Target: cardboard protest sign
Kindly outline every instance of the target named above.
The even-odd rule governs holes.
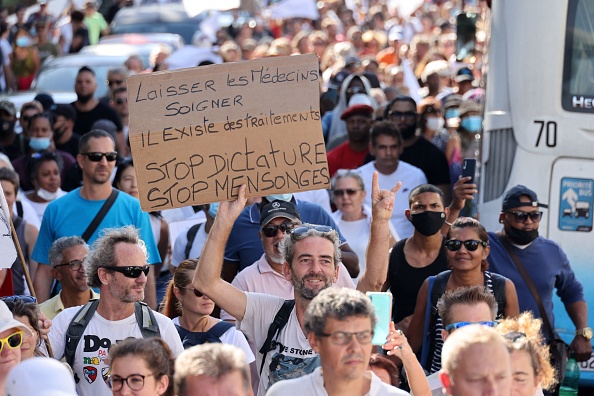
[[[2,187],[0,183],[0,260],[0,268],[11,268],[17,256],[16,248],[12,239],[11,216],[11,211],[7,204]]]
[[[208,66],[191,69],[131,76],[127,81],[130,116],[130,140],[138,181],[142,210],[149,211],[230,200],[236,196],[240,185],[247,184],[247,197],[328,188],[330,181],[319,113],[319,91],[320,75],[316,55],[301,55]]]

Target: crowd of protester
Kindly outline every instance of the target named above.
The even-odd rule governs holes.
[[[198,56],[185,55],[191,66],[313,53],[319,57],[321,124],[332,182],[331,190],[270,195],[248,200],[242,187],[236,200],[147,213],[140,209],[138,183],[129,145],[126,78],[131,74],[173,69],[175,53],[163,48],[152,55],[150,67],[135,56],[107,73],[108,97],[95,98],[99,82],[93,69],[82,66],[72,84],[77,100],[64,105],[43,92],[18,108],[9,99],[0,100],[0,180],[23,255],[8,269],[0,270],[0,355],[7,363],[0,366],[0,395],[34,394],[51,389],[72,395],[141,394],[152,395],[199,395],[209,391],[240,395],[363,394],[467,395],[490,389],[505,395],[537,396],[559,385],[559,373],[551,366],[548,345],[553,339],[552,295],[555,288],[575,325],[577,333],[569,348],[581,362],[591,357],[590,331],[583,291],[559,245],[537,234],[544,205],[529,187],[518,185],[506,192],[500,214],[501,231],[488,233],[476,218],[477,182],[461,175],[462,158],[479,159],[484,91],[482,59],[488,10],[486,2],[427,1],[405,14],[404,2],[323,0],[317,3],[319,19],[267,20],[256,12],[253,19],[219,29],[214,38],[198,31],[190,45],[201,48]],[[47,14],[47,1],[39,0],[40,10],[25,20],[23,5],[15,8],[17,23],[8,27],[6,8],[0,8],[0,43],[3,91],[27,90],[45,58],[76,52],[110,32],[107,24],[127,1],[117,1],[102,15],[93,1],[61,18]],[[372,343],[376,318],[372,304],[365,292],[391,291],[393,302],[387,339]],[[461,11],[478,13],[475,46],[461,55],[457,45],[455,14]],[[515,270],[519,256],[535,286]],[[187,225],[171,238],[171,228],[181,220]]]

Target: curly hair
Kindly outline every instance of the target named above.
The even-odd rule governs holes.
[[[514,351],[524,351],[528,353],[530,357],[534,375],[542,374],[541,385],[544,389],[550,389],[556,384],[555,371],[550,362],[549,350],[541,333],[542,320],[534,318],[532,313],[528,311],[522,313],[518,318],[510,318],[501,320],[496,328],[499,333],[503,335],[510,353]]]

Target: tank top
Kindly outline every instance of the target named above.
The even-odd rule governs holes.
[[[21,295],[25,294],[24,271],[19,258],[17,257],[12,267],[12,276],[14,291],[15,295]],[[27,223],[23,219],[19,217],[15,217],[13,220],[17,237],[19,241],[20,246],[24,256],[25,260],[28,260],[28,246],[25,237],[25,227]]]

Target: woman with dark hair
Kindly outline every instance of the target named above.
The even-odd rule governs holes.
[[[40,349],[42,340],[38,320],[38,307],[33,297],[29,296],[11,296],[11,297],[2,298],[13,315],[14,319],[20,322],[31,330],[30,332],[24,332],[21,347],[21,361],[34,357],[41,356],[45,356]]]
[[[34,190],[28,192],[24,194],[23,199],[31,204],[40,220],[41,221],[47,205],[52,201],[67,194],[60,188],[61,182],[62,160],[60,156],[51,151],[44,150],[38,153],[33,154],[27,164],[27,173]]]
[[[377,353],[371,355],[369,363],[369,369],[375,373],[383,382],[391,385],[395,387],[399,387],[401,382],[399,376],[399,372],[398,368],[395,363],[386,357]]]
[[[198,259],[189,259],[181,262],[169,284],[162,306],[162,313],[172,319],[177,329],[185,349],[195,345],[207,342],[219,342],[233,345],[243,350],[248,365],[256,359],[244,335],[231,324],[220,320],[211,316],[215,305],[211,299],[198,290],[192,287],[192,282],[198,263]]]
[[[170,349],[162,339],[157,337],[137,339],[130,338],[118,343],[110,348],[109,352],[110,366],[110,373],[108,379],[108,385],[112,390],[114,396],[129,394],[148,396],[173,396],[173,379],[174,359]]]
[[[460,217],[453,222],[446,238],[445,244],[448,262],[450,269],[426,280],[419,291],[415,308],[407,334],[411,346],[415,352],[428,348],[427,358],[424,362],[424,367],[430,374],[437,371],[441,368],[441,350],[443,343],[441,336],[443,328],[441,317],[436,312],[437,299],[446,291],[451,291],[461,287],[476,286],[483,286],[494,295],[498,303],[497,318],[514,317],[519,316],[519,305],[515,287],[510,280],[502,276],[487,271],[488,264],[486,259],[490,252],[489,241],[486,230],[477,220],[467,217]],[[425,328],[431,333],[429,341],[423,340]],[[426,309],[430,305],[429,323],[425,325]],[[428,284],[433,277],[431,289]]]

